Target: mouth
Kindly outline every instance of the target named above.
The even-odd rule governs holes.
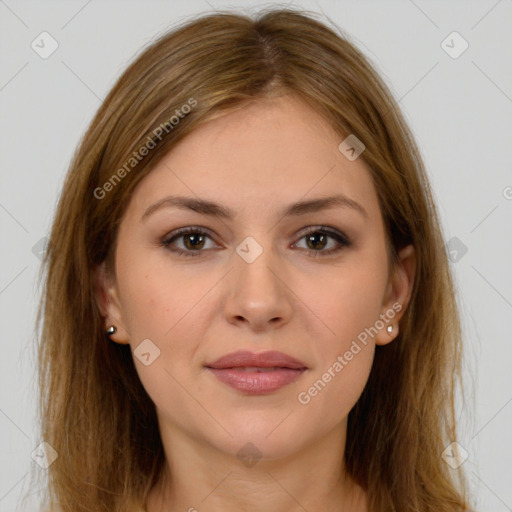
[[[309,368],[302,362],[284,353],[272,351],[257,354],[245,351],[239,351],[227,355],[205,366],[219,381],[245,394],[264,394],[274,392],[295,381]]]
[[[259,373],[263,373],[272,372],[278,370],[283,370],[281,369],[288,370],[292,368],[282,367],[248,367],[240,366],[240,367],[218,368],[215,369],[226,370],[232,370],[249,373],[255,373],[253,372]]]

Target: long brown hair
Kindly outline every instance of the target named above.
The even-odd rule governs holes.
[[[342,137],[354,133],[366,146],[363,157],[371,171],[395,265],[397,250],[411,243],[416,249],[416,274],[410,302],[400,324],[400,335],[390,344],[377,347],[373,367],[363,394],[349,415],[345,460],[348,474],[367,491],[371,512],[414,511],[456,512],[467,508],[464,474],[447,466],[440,454],[456,438],[454,398],[461,376],[461,332],[452,279],[433,197],[419,151],[391,93],[368,60],[345,35],[329,28],[309,11],[273,9],[252,17],[226,12],[200,16],[162,36],[143,51],[118,80],[97,113],[80,144],[65,179],[42,268],[45,273],[44,291],[38,313],[41,437],[58,452],[58,458],[48,469],[48,507],[63,512],[124,512],[144,506],[149,491],[159,479],[165,460],[154,405],[137,376],[129,346],[109,342],[95,296],[94,269],[105,260],[111,272],[118,226],[135,186],[180,140],[205,121],[273,94],[294,93],[307,101]]]

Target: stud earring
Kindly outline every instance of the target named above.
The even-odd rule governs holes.
[[[106,334],[109,336],[113,334],[117,331],[117,329],[116,327],[112,325],[107,329]]]
[[[387,328],[388,335],[389,334],[391,334],[393,330],[393,326],[391,325],[390,324]]]

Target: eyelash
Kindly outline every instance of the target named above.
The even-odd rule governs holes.
[[[336,248],[325,251],[321,250],[305,249],[310,257],[316,257],[320,254],[324,256],[327,256],[340,251],[344,248],[350,247],[352,243],[348,237],[344,234],[324,226],[317,227],[311,227],[302,236],[299,240],[301,240],[309,235],[318,233],[326,235],[336,240],[340,245]],[[209,233],[199,228],[182,228],[174,233],[171,237],[167,237],[162,240],[161,245],[165,247],[169,250],[179,255],[194,257],[200,256],[200,253],[205,250],[192,251],[188,250],[186,251],[171,247],[172,242],[177,239],[182,237],[185,235],[201,235],[211,238]]]

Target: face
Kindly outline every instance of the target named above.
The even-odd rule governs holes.
[[[115,258],[116,272],[112,280],[98,269],[105,325],[117,326],[113,341],[130,344],[141,381],[156,406],[160,427],[171,435],[193,439],[202,445],[234,456],[249,441],[268,459],[288,456],[317,442],[334,429],[342,433],[348,415],[367,382],[377,344],[391,343],[398,333],[398,324],[411,290],[413,248],[402,250],[400,266],[389,276],[384,225],[370,173],[361,157],[350,161],[337,148],[343,140],[313,110],[291,95],[276,99],[261,101],[203,124],[174,148],[138,185],[120,225]],[[219,358],[242,350],[252,353],[257,359],[234,359],[213,370]],[[325,203],[313,201],[337,195],[342,200]],[[160,202],[169,196],[180,197],[182,202]],[[261,371],[249,367],[275,367]],[[286,355],[300,364],[293,366]]]

